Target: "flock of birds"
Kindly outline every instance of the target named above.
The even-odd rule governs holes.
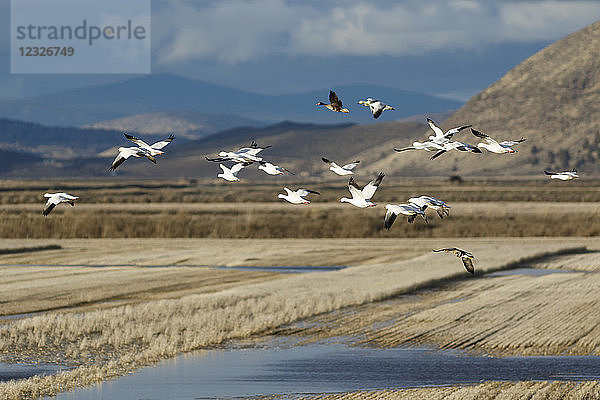
[[[435,151],[432,160],[449,151],[455,150],[463,152],[482,153],[482,149],[499,154],[518,152],[513,148],[527,139],[497,141],[486,134],[472,128],[472,125],[464,125],[450,129],[445,132],[428,117],[427,122],[434,133],[424,142],[414,141],[411,146],[393,150],[399,152],[415,150]],[[220,151],[216,157],[206,157],[207,161],[218,163],[222,171],[216,176],[230,182],[240,181],[237,174],[246,167],[256,163],[259,169],[270,175],[295,174],[285,168],[264,160],[259,154],[270,146],[261,147],[253,140],[250,146],[241,148],[236,151]],[[435,210],[440,218],[449,216],[450,206],[445,202],[434,197],[425,195],[410,198],[403,204],[387,204],[384,220],[384,229],[389,230],[399,215],[407,216],[407,223],[413,223],[416,218],[420,217],[428,224],[426,209]],[[114,171],[130,157],[145,158],[156,164],[156,156],[164,155],[163,149],[174,140],[174,135],[150,145],[138,138],[125,133],[125,137],[137,146],[118,148],[118,153],[108,171]],[[361,208],[374,207],[372,200],[385,175],[382,171],[361,189],[352,176],[348,180],[348,189],[352,197],[342,197],[339,201]],[[279,193],[277,197],[293,204],[311,204],[306,197],[310,195],[321,195],[318,191],[302,188],[293,191],[284,186],[285,193]],[[65,192],[43,194],[47,201],[42,214],[46,217],[59,203],[69,203],[72,207],[78,198]],[[469,273],[474,274],[473,253],[454,247],[433,250],[433,252],[451,252],[461,259],[465,268]],[[361,161],[357,160],[342,166],[322,156],[322,161],[329,166],[329,170],[340,176],[352,175]],[[383,112],[394,108],[376,99],[368,98],[357,103],[370,108],[373,118],[377,119]],[[323,106],[334,112],[349,113],[335,92],[330,90],[329,103],[317,102],[316,106]],[[568,180],[578,178],[577,170],[570,171],[544,171],[551,179]],[[480,140],[477,146],[461,141],[452,140],[455,135],[470,127],[471,134]],[[233,162],[231,167],[224,165],[225,162]]]

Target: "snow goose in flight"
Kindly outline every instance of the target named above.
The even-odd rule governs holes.
[[[372,207],[376,206],[376,204],[372,203],[371,199],[375,193],[378,187],[381,183],[385,175],[382,171],[376,178],[371,181],[361,189],[351,176],[348,183],[349,190],[352,195],[352,198],[348,198],[344,197],[340,199],[340,202],[347,202],[357,207],[361,208]]]
[[[455,142],[448,142],[443,144],[443,148],[434,154],[431,158],[431,161],[448,151],[452,150],[456,150],[464,152],[469,152],[481,154],[483,152],[479,148],[464,142],[453,141]]]
[[[310,204],[310,201],[303,198],[309,194],[315,194],[320,195],[320,193],[316,191],[311,190],[302,188],[295,190],[297,191],[292,191],[286,187],[283,187],[287,194],[278,194],[278,198],[283,199],[293,204]]]
[[[73,196],[67,193],[60,192],[58,193],[44,193],[44,197],[48,199],[46,203],[42,215],[46,216],[59,204],[64,202],[74,206],[74,200],[80,199],[79,197]]]
[[[474,258],[473,254],[467,251],[455,247],[453,248],[445,248],[434,250],[432,252],[449,252],[453,253],[462,260],[463,264],[465,268],[469,273],[474,274],[474,263],[473,265]]]
[[[449,209],[452,208],[443,201],[430,196],[421,196],[417,197],[409,198],[408,202],[416,205],[423,210],[423,207],[428,207],[436,211],[441,219],[449,215]]]
[[[376,100],[372,98],[368,98],[365,100],[361,100],[357,103],[366,107],[369,107],[372,113],[373,118],[377,119],[381,115],[383,111],[390,110],[395,110],[394,108],[384,103],[379,100]]]
[[[355,160],[354,162],[341,166],[341,167],[336,163],[326,158],[322,157],[322,161],[330,165],[329,169],[338,175],[342,176],[347,175],[352,175],[354,174],[352,170],[361,162],[359,160]]]
[[[565,181],[574,179],[579,178],[577,172],[574,168],[572,171],[559,171],[555,172],[549,171],[544,171],[545,174],[550,176],[551,179],[557,179]]]
[[[469,128],[473,125],[465,125],[457,127],[450,129],[444,133],[442,129],[437,126],[434,121],[427,117],[427,121],[431,129],[434,131],[435,135],[429,136],[429,140],[439,144],[443,144],[449,142],[453,135],[467,128]]]
[[[163,140],[156,142],[151,145],[148,144],[142,140],[136,137],[124,133],[125,137],[129,140],[136,144],[139,148],[148,152],[151,156],[162,155],[165,153],[161,150],[173,141],[174,137],[172,134],[167,138]]]
[[[324,106],[330,110],[336,112],[349,113],[349,109],[343,107],[342,101],[340,100],[335,92],[330,90],[329,97],[330,104],[328,104],[323,102],[319,102],[315,105],[320,106]]]
[[[420,207],[415,204],[386,204],[386,214],[384,220],[384,226],[386,230],[389,230],[399,214],[408,216],[407,222],[412,224],[417,215],[420,215],[428,224],[428,220],[423,210],[428,206]]]
[[[230,168],[228,168],[222,164],[219,164],[219,165],[223,171],[222,173],[217,175],[217,177],[221,178],[227,181],[233,182],[234,181],[239,181],[239,178],[237,177],[237,173],[243,169],[245,167],[251,164],[252,163],[236,163]]]
[[[205,157],[207,161],[218,162],[233,161],[237,163],[252,162],[259,162],[263,160],[263,157],[258,157],[258,153],[272,146],[259,147],[253,140],[250,147],[243,147],[236,151],[222,151],[218,153],[218,157],[211,158]]]
[[[492,138],[488,135],[484,133],[471,128],[471,133],[475,136],[483,140],[483,142],[478,144],[477,146],[485,149],[491,152],[499,154],[509,153],[513,153],[518,152],[515,150],[511,147],[522,142],[526,140],[524,137],[518,140],[511,141],[507,141],[499,142]]]
[[[260,161],[259,162],[258,170],[259,169],[263,170],[266,173],[270,175],[284,175],[285,171],[286,172],[290,174],[293,175],[295,174],[285,168],[273,164],[268,162]]]
[[[411,150],[419,150],[432,151],[437,150],[435,151],[443,150],[444,146],[440,144],[431,141],[421,142],[415,141],[417,142],[413,142],[412,146],[398,149],[399,148],[394,148],[394,151],[399,152],[401,152]]]
[[[109,171],[115,171],[117,167],[118,167],[127,159],[132,156],[138,158],[145,157],[156,165],[156,160],[154,156],[153,156],[147,151],[138,147],[119,147],[118,151],[118,155],[117,155],[109,169]]]

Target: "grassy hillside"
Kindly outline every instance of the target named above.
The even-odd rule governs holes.
[[[600,172],[600,121],[597,117],[600,107],[600,22],[597,22],[556,42],[524,61],[491,86],[475,96],[442,125],[444,129],[463,124],[473,124],[475,128],[501,140],[526,137],[527,141],[518,147],[519,153],[499,155],[488,153],[481,155],[454,153],[443,156],[431,163],[426,154],[390,154],[372,166],[373,169],[383,169],[389,172],[401,172],[406,165],[413,163],[417,169],[426,169],[432,173],[447,170],[460,174],[518,175],[539,174],[546,168],[561,169],[577,168],[585,174],[596,174]],[[456,139],[476,144],[476,138],[464,130]],[[427,126],[423,125],[421,132],[414,139],[426,138],[429,133]]]

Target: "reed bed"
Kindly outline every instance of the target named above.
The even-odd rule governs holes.
[[[389,232],[383,229],[384,203],[375,208],[358,209],[350,205],[337,203],[318,203],[307,205],[294,205],[281,203],[233,203],[193,204],[176,203],[152,204],[78,204],[74,207],[62,205],[46,218],[41,217],[41,205],[0,205],[0,238],[292,238],[349,238],[368,237],[385,238],[498,237],[566,236],[590,237],[600,235],[600,208],[594,203],[528,203],[516,202],[452,203],[451,217],[442,220],[431,211],[428,225],[418,218],[412,225],[400,217]]]
[[[0,384],[0,397],[8,399],[48,395],[111,378],[184,352],[210,347],[231,339],[248,337],[264,333],[298,320],[344,308],[379,301],[424,287],[434,285],[441,280],[465,277],[465,272],[454,257],[429,254],[399,263],[349,268],[343,271],[298,275],[275,281],[245,285],[213,293],[185,296],[178,299],[153,301],[81,313],[50,313],[6,322],[0,326],[0,348],[3,359],[65,362],[79,367],[56,375]],[[479,257],[478,271],[488,271],[510,267],[530,259],[558,252],[573,251],[561,244],[547,245],[542,251],[537,244],[522,244],[510,247],[475,245],[470,249]]]

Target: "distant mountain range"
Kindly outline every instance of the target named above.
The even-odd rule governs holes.
[[[482,154],[450,152],[433,161],[429,159],[433,153],[418,151],[395,153],[392,148],[410,146],[414,140],[426,140],[431,133],[423,116],[413,120],[379,122],[366,125],[351,124],[346,117],[314,106],[315,100],[327,100],[327,91],[290,96],[264,96],[257,102],[257,95],[219,88],[215,97],[208,99],[198,94],[204,84],[169,75],[135,79],[108,87],[64,92],[58,104],[69,110],[68,104],[79,104],[86,112],[98,105],[97,113],[115,111],[109,103],[119,88],[116,104],[130,109],[136,107],[135,98],[144,98],[144,104],[177,108],[192,102],[207,104],[207,113],[215,112],[212,103],[228,104],[239,116],[249,111],[257,121],[269,121],[271,116],[292,114],[311,117],[312,123],[284,122],[271,125],[229,129],[195,140],[176,139],[156,166],[144,160],[129,160],[117,170],[117,175],[132,177],[217,177],[219,165],[205,161],[204,155],[214,155],[221,150],[234,150],[256,140],[262,145],[272,145],[260,155],[293,171],[299,181],[310,176],[331,176],[320,157],[324,156],[341,163],[362,160],[356,172],[362,183],[379,170],[389,175],[417,177],[458,175],[471,176],[537,176],[544,180],[543,169],[579,169],[583,177],[600,173],[600,71],[597,55],[600,51],[600,21],[560,40],[522,62],[498,81],[477,95],[444,122],[444,114],[432,114],[436,107],[429,105],[429,114],[444,130],[466,123],[500,140],[527,138],[515,154],[493,154],[484,150]],[[108,148],[126,143],[118,130],[97,131],[74,128],[51,128],[12,121],[0,121],[0,149],[27,150],[29,146],[50,145],[46,133],[61,143],[74,143],[85,149],[95,142]],[[105,159],[90,151],[82,157],[53,162],[31,158],[29,168],[0,171],[5,177],[46,176],[106,176],[108,166],[115,155],[114,149],[105,153]],[[351,99],[371,95],[363,85],[337,89],[341,99]],[[242,179],[279,179],[258,172],[254,165],[239,174]],[[395,106],[393,95],[401,90],[377,88],[376,94]],[[479,141],[466,129],[454,138],[476,145]],[[370,116],[366,109],[347,101],[353,115]],[[382,114],[398,120],[402,113],[390,111]],[[327,125],[316,122],[322,117],[338,123]],[[166,85],[158,92],[156,82]],[[19,143],[21,147],[9,147],[12,142]],[[99,100],[95,104],[90,93]],[[418,104],[419,96],[411,97]],[[38,132],[29,136],[28,130]],[[420,110],[411,114],[425,114]]]
[[[418,114],[446,111],[459,108],[463,104],[457,101],[408,91],[365,84],[348,85],[297,94],[272,96],[247,92],[223,86],[198,81],[171,74],[154,74],[103,85],[74,89],[27,99],[0,100],[0,117],[42,123],[47,125],[82,126],[139,114],[190,111],[208,114],[223,114],[234,115],[256,121],[275,122],[286,120],[315,123],[370,123],[374,121],[368,110],[355,103],[361,98],[376,97],[395,107],[396,111],[385,112],[379,119],[383,121],[395,120]],[[338,114],[316,106],[316,102],[328,100],[329,89],[334,89],[347,107],[351,110],[351,114]]]

